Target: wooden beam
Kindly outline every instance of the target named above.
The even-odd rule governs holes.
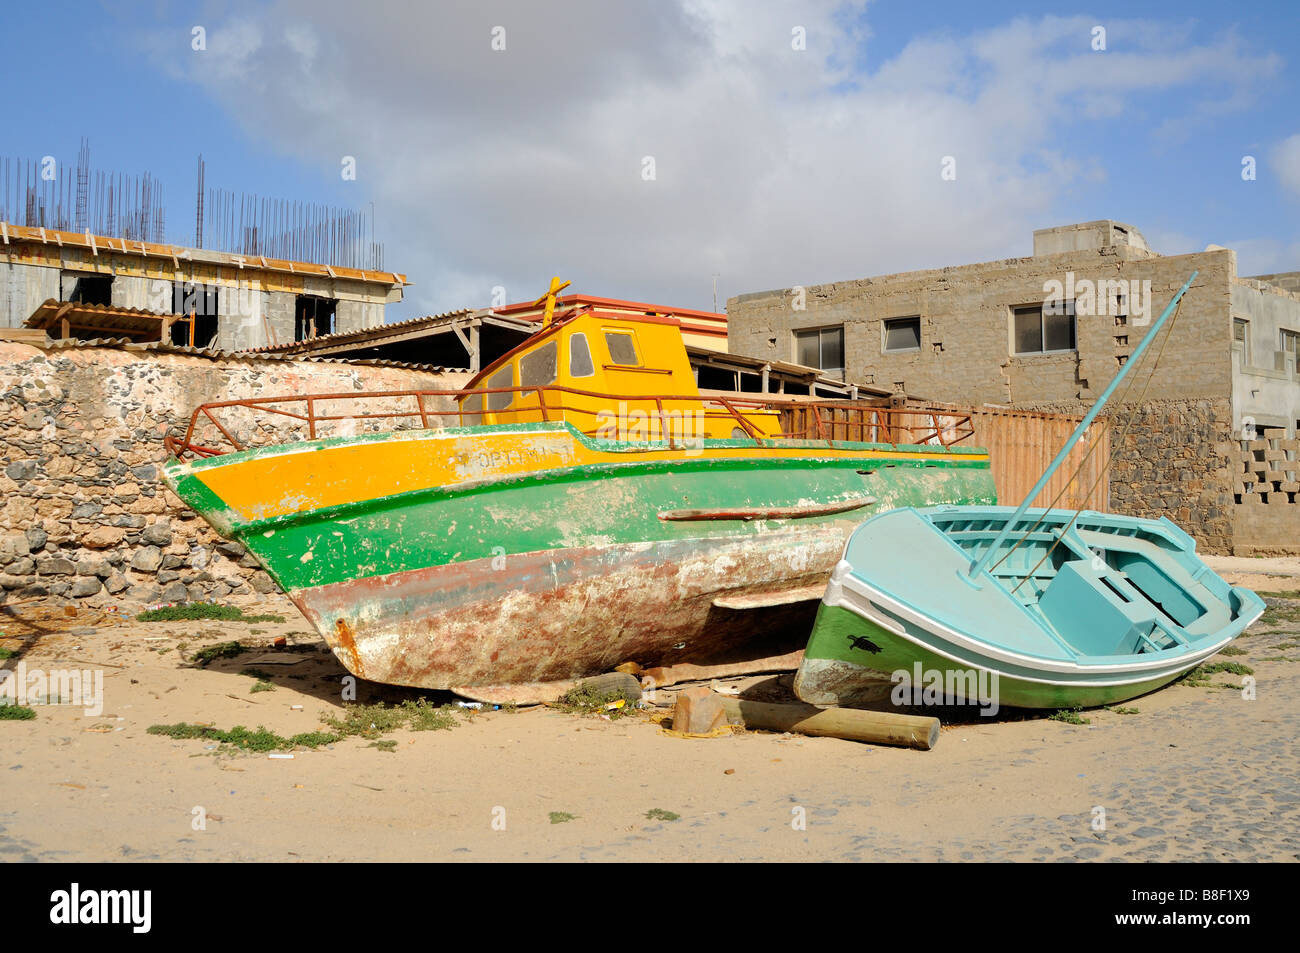
[[[752,728],[825,736],[931,751],[939,739],[940,722],[938,718],[885,712],[842,708],[821,709],[804,704],[776,704],[723,697],[720,700],[730,723]]]
[[[365,338],[341,342],[332,342],[326,346],[303,349],[302,353],[320,356],[336,353],[380,346],[418,338],[432,334],[450,334],[453,329],[445,326],[437,328],[422,328],[401,333],[372,338]]]
[[[66,316],[73,308],[73,303],[65,303],[55,311],[46,325],[47,328],[52,328],[56,321],[61,323],[61,337],[66,339],[69,335],[69,322]]]
[[[476,373],[480,369],[479,332],[479,327],[476,322],[470,324],[468,337],[459,324],[453,324],[452,329],[465,349],[468,356],[469,369]]]

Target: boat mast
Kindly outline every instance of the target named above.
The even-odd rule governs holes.
[[[1098,415],[1119,384],[1139,361],[1199,272],[1194,271],[1174,296],[1150,330],[1141,340],[1132,354],[1101,395],[1024,499],[1015,513],[1008,521],[981,558],[973,562],[969,572],[970,579],[978,577],[1011,533],[1014,527],[1066,458],[1071,450]]]

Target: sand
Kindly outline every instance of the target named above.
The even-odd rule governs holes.
[[[110,612],[65,613],[59,606],[14,606],[0,620],[1,644],[18,652],[4,667],[102,669],[106,704],[97,715],[69,705],[38,705],[31,721],[0,721],[0,859],[53,861],[150,860],[858,860],[1247,861],[1300,859],[1300,677],[1300,622],[1271,633],[1258,623],[1238,643],[1257,680],[1257,698],[1243,699],[1238,677],[1221,673],[1210,687],[1173,686],[1128,703],[1137,714],[1091,711],[1082,727],[1018,712],[945,724],[937,748],[924,752],[760,732],[703,740],[667,736],[645,711],[615,720],[539,708],[461,716],[453,730],[391,732],[391,753],[355,737],[283,759],[146,733],[149,725],[191,722],[266,727],[284,735],[320,729],[320,715],[339,712],[342,669],[287,601],[274,596],[246,609],[284,613],[285,623],[139,622]],[[1251,578],[1262,590],[1300,590],[1300,569],[1276,560],[1244,560],[1245,566],[1216,566],[1232,579]],[[198,648],[233,638],[257,648],[201,668],[185,659]],[[788,698],[789,675],[724,681],[758,698]],[[420,693],[360,684],[359,701],[415,699]],[[268,672],[276,690],[253,693],[249,667]],[[268,648],[282,634],[286,649]]]

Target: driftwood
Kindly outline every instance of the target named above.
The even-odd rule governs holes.
[[[814,706],[798,704],[777,704],[720,697],[730,722],[750,728],[792,732],[816,736],[824,736],[925,750],[931,750],[938,741],[940,725],[938,718],[845,708],[820,709]]]

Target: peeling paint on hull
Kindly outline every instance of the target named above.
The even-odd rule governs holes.
[[[501,570],[481,561],[368,578],[295,592],[292,599],[326,637],[342,663],[356,674],[374,681],[429,688],[560,680],[606,671],[623,662],[636,661],[647,669],[725,652],[753,638],[765,624],[764,615],[717,608],[712,602],[719,593],[740,593],[769,588],[774,578],[785,578],[794,586],[808,586],[826,578],[854,524],[848,521],[813,532],[774,534],[751,541],[709,540],[587,548],[509,557]],[[341,630],[351,634],[346,643],[330,637]]]

